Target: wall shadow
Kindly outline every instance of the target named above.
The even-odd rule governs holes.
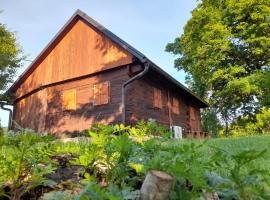
[[[121,84],[128,79],[127,70],[124,68],[117,68],[110,71],[100,73],[99,75],[57,85],[40,90],[28,96],[15,104],[14,117],[15,122],[20,126],[24,128],[29,128],[38,132],[57,133],[76,133],[90,128],[92,124],[96,123],[109,124],[114,124],[121,123],[121,114],[120,110],[121,96]],[[107,104],[95,106],[93,104],[93,96],[90,95],[93,84],[102,82],[106,81],[110,81],[109,94],[109,103]],[[62,91],[76,89],[76,91],[80,91],[80,96],[76,96],[76,110],[65,110],[62,103]],[[14,126],[14,130],[18,130],[18,127]],[[83,88],[85,90],[79,90]]]

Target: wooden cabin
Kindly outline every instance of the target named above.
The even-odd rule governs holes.
[[[118,123],[133,124],[142,119],[146,120],[151,119],[161,124],[168,126],[174,125],[183,127],[185,131],[190,133],[201,132],[200,113],[200,108],[208,107],[206,103],[195,95],[188,89],[165,72],[140,52],[115,35],[78,9],[70,19],[13,85],[7,91],[15,95],[13,121],[22,127],[32,129],[38,132],[60,133],[81,131],[89,128],[94,123],[114,124]]]

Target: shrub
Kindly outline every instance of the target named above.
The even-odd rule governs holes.
[[[10,191],[4,190],[0,191],[0,197],[7,196],[12,199],[18,199],[35,187],[47,185],[53,186],[54,182],[44,177],[47,174],[53,172],[55,164],[51,159],[56,155],[69,154],[70,165],[79,165],[79,171],[84,170],[81,174],[81,181],[76,190],[65,182],[59,184],[52,192],[43,195],[42,199],[63,199],[137,199],[144,178],[149,170],[153,169],[164,171],[174,176],[176,180],[172,189],[169,199],[201,199],[206,198],[207,194],[215,192],[223,199],[270,199],[269,155],[269,148],[264,151],[266,137],[258,141],[258,136],[253,138],[237,139],[187,140],[173,140],[168,137],[155,137],[150,134],[165,135],[170,132],[151,123],[141,122],[135,127],[119,125],[114,126],[96,125],[88,132],[90,139],[86,141],[62,143],[49,136],[43,136],[24,130],[18,134],[11,133],[0,136],[0,184],[2,189],[10,189]],[[254,146],[248,150],[246,146]],[[260,145],[258,149],[254,144]],[[269,165],[258,164],[262,162]],[[78,191],[83,188],[82,192]]]
[[[7,135],[2,135],[0,139],[1,146],[0,151],[0,188],[2,188],[2,195],[8,196],[12,199],[19,199],[27,192],[36,187],[40,185],[51,185],[55,183],[45,178],[44,175],[52,172],[55,168],[50,163],[49,158],[49,154],[47,151],[47,143],[53,139],[47,136],[41,136],[37,134],[25,130],[17,134],[11,133]],[[7,193],[3,189],[7,188],[11,191]]]
[[[256,126],[257,126],[261,133],[265,134],[266,133],[270,133],[270,109],[268,108],[263,108],[260,113],[256,114]]]

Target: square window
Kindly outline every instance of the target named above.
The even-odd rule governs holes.
[[[108,104],[109,102],[109,83],[107,80],[106,82],[98,83],[99,84],[94,84],[93,91],[94,89],[94,104],[95,106],[100,105]]]
[[[62,92],[62,106],[63,110],[76,110],[76,90],[74,89],[70,89],[72,90],[66,90]]]

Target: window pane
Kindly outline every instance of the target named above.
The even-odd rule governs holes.
[[[99,83],[94,85],[94,105],[99,105],[108,104],[109,102],[109,83],[108,81],[106,82]]]
[[[70,90],[63,91],[62,96],[62,101],[63,109],[66,110],[75,110],[76,108],[76,90],[74,89]]]
[[[154,88],[154,107],[157,108],[162,108],[163,104],[162,106],[162,93],[160,89],[156,88]]]

